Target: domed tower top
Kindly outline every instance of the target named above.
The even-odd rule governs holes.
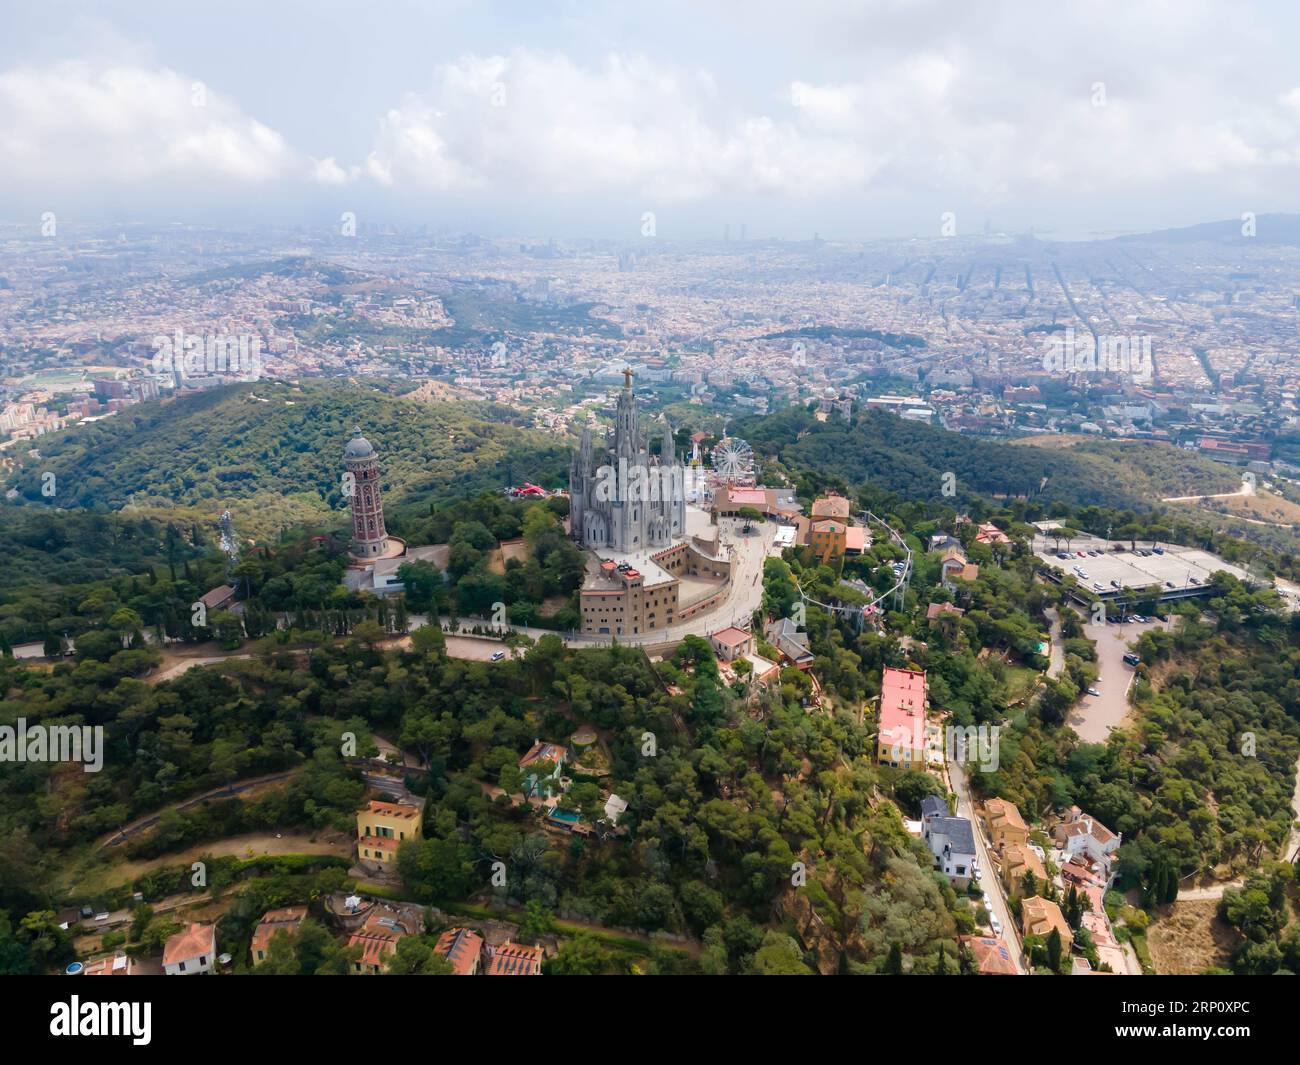
[[[376,451],[362,433],[360,426],[356,426],[354,430],[353,437],[345,447],[344,452],[344,458],[356,460],[372,458],[376,456]]]
[[[356,427],[352,438],[344,448],[343,457],[345,468],[343,493],[349,497],[353,521],[353,536],[352,555],[359,559],[366,560],[388,557],[390,545],[384,520],[377,452]]]

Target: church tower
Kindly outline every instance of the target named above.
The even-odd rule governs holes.
[[[684,472],[676,461],[670,426],[665,423],[661,453],[652,459],[649,453],[648,438],[640,422],[637,399],[632,389],[632,370],[624,370],[624,386],[617,398],[614,425],[601,444],[596,444],[586,429],[570,465],[570,535],[584,547],[630,554],[666,547],[685,533]]]
[[[381,557],[388,551],[389,543],[385,527],[379,479],[377,452],[362,434],[361,428],[357,427],[352,438],[344,449],[344,462],[346,473],[351,475],[351,506],[353,521],[353,538],[351,553],[357,558],[365,560]]]

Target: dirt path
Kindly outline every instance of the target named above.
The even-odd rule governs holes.
[[[1288,843],[1285,856],[1288,862],[1294,862],[1300,851],[1300,824],[1295,823],[1300,821],[1300,759],[1297,763],[1297,778],[1292,800],[1293,824]]]
[[[1055,607],[1049,607],[1044,611],[1050,622],[1049,637],[1049,661],[1048,676],[1054,679],[1059,677],[1065,665],[1061,619],[1059,613]]]
[[[1225,890],[1229,888],[1238,888],[1242,886],[1244,880],[1236,879],[1236,880],[1195,888],[1183,889],[1178,892],[1177,901],[1181,902],[1190,901],[1216,901],[1221,898]]]
[[[1241,488],[1232,492],[1224,493],[1161,498],[1161,502],[1167,503],[1176,502],[1200,502],[1208,500],[1236,498],[1255,494],[1253,490],[1247,484],[1243,484]]]
[[[190,863],[206,855],[211,857],[234,856],[241,858],[291,854],[332,854],[349,857],[351,838],[338,833],[318,834],[315,838],[296,834],[252,833],[196,844],[182,851],[172,852],[153,859],[128,861],[113,866],[113,873],[121,875],[123,880],[132,880],[154,869]]]
[[[212,655],[186,659],[168,667],[151,673],[146,679],[149,684],[156,684],[173,679],[196,667],[211,665],[234,659],[248,659],[252,657],[249,653],[236,653]]]
[[[244,780],[183,799],[131,821],[119,829],[104,836],[95,844],[97,849],[117,845],[134,835],[154,826],[167,810],[183,810],[202,803],[248,793],[264,786],[286,780],[297,770],[287,770],[281,772]]]

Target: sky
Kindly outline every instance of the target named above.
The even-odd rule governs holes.
[[[374,223],[503,236],[637,238],[651,220],[656,236],[675,240],[732,236],[845,239],[976,234],[985,228],[1084,239],[1300,208],[1300,5],[1092,0],[1085,4],[913,0],[565,3],[244,0],[200,5],[144,0],[5,0],[0,37],[0,222],[35,223],[46,210],[64,220],[337,226],[343,211]]]

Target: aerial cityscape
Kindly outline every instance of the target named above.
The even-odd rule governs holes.
[[[379,5],[410,39],[345,48],[328,29],[366,16],[332,0],[309,20],[292,4],[221,12],[60,1],[57,33],[21,4],[0,55],[0,826],[0,975],[1130,976],[1129,982],[1013,985],[1030,1009],[1080,1008],[1085,1040],[1257,1038],[1286,1008],[1235,977],[1300,973],[1300,89],[1285,41],[1296,13],[1261,3],[1246,59],[1219,50],[1229,6],[1104,5],[1090,16],[996,2],[983,16],[940,2],[737,6]],[[139,981],[113,993],[25,980],[42,1033],[165,1045],[209,985]],[[1107,38],[1011,69],[1025,40],[1074,38],[1096,23]],[[195,50],[203,39],[248,43],[243,80]],[[417,993],[363,980],[354,999],[373,1013]],[[252,984],[217,980],[241,1007]],[[264,62],[292,40],[304,59]],[[1006,999],[974,982],[977,1006]]]

